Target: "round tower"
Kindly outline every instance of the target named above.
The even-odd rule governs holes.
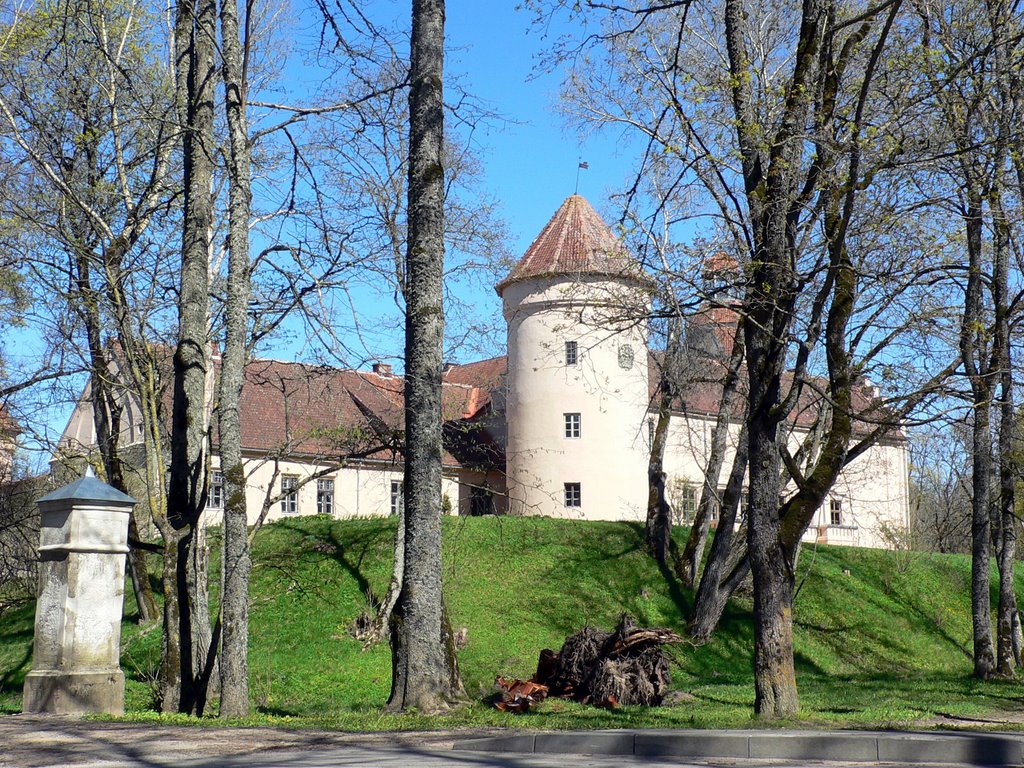
[[[507,277],[495,287],[502,300],[508,330],[507,421],[506,471],[510,513],[607,520],[644,519],[647,499],[649,373],[647,320],[651,310],[650,281],[587,201],[575,194],[564,202]]]

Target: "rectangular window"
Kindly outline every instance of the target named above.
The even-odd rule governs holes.
[[[390,484],[390,514],[396,516],[400,514],[404,507],[404,492],[402,481],[392,480]]]
[[[683,520],[687,522],[693,521],[696,511],[696,491],[694,487],[687,485],[682,488],[681,509]]]
[[[298,482],[298,477],[291,475],[283,475],[281,478],[281,490],[282,496],[280,509],[283,514],[294,514],[298,512],[297,496]]]
[[[719,489],[716,496],[715,494],[709,501],[708,512],[710,523],[717,526],[720,517],[721,509],[721,500],[724,495],[724,489]]]
[[[334,480],[331,478],[322,478],[317,480],[317,514],[330,516],[333,515],[334,487]]]
[[[215,509],[222,509],[224,506],[224,481],[223,474],[219,471],[213,471],[211,475],[209,498],[209,507]]]
[[[565,507],[570,508],[579,508],[582,506],[581,499],[581,483],[564,483]]]
[[[565,341],[565,366],[576,366],[578,359],[578,349],[576,341]]]
[[[843,525],[842,502],[840,499],[832,498],[830,501],[830,525],[837,526]]]
[[[564,413],[564,434],[566,438],[580,438],[581,434],[581,413]]]

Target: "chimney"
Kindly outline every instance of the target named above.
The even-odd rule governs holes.
[[[372,372],[384,377],[392,376],[392,366],[385,363],[377,362],[372,365]]]

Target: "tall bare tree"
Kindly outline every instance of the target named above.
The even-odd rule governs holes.
[[[225,311],[225,344],[221,366],[218,409],[220,457],[225,489],[224,522],[223,594],[221,602],[222,638],[220,665],[221,687],[220,717],[239,718],[249,715],[248,682],[248,596],[251,565],[247,520],[246,477],[241,450],[240,404],[248,346],[247,310],[250,291],[249,229],[251,209],[251,157],[247,110],[247,86],[244,61],[245,40],[240,36],[237,0],[221,0],[220,12],[225,102],[229,141],[228,176],[230,196],[228,234],[229,259]],[[253,5],[246,3],[247,13]]]
[[[393,710],[441,711],[464,695],[445,612],[441,573],[442,372],[443,356],[444,168],[442,158],[444,135],[443,75],[445,12],[444,0],[413,0],[410,81],[410,123],[408,199],[408,238],[405,277],[407,299],[405,413],[406,437],[405,476],[405,551],[402,587],[392,617],[392,686],[387,708]]]
[[[61,296],[68,311],[62,313],[51,301],[39,305],[60,316],[51,322],[59,329],[54,342],[73,349],[80,333],[85,367],[89,370],[97,446],[106,480],[116,487],[128,491],[125,446],[138,438],[122,417],[135,370],[132,360],[155,332],[153,324],[166,306],[153,287],[166,270],[166,252],[156,243],[169,227],[173,147],[171,79],[168,67],[159,63],[160,35],[151,31],[149,10],[140,4],[82,3],[68,0],[11,14],[4,32],[4,54],[10,63],[0,83],[0,129],[9,140],[5,147],[21,189],[18,195],[4,195],[5,248],[15,247],[6,236],[17,237],[30,255],[23,263],[35,291]],[[135,514],[131,517],[129,568],[142,621],[154,621],[158,613],[149,583]]]
[[[972,467],[971,478],[972,623],[975,677],[1012,674],[1017,665],[1014,650],[1017,629],[1012,560],[1016,547],[1015,477],[1016,469],[1011,327],[1020,311],[1020,296],[1010,291],[1011,253],[1019,250],[1021,223],[1012,200],[1019,199],[1015,172],[1020,114],[1015,92],[1021,76],[1021,28],[1015,4],[994,0],[952,0],[935,8],[916,4],[923,46],[933,52],[925,61],[924,75],[930,85],[939,117],[931,138],[948,152],[935,166],[950,186],[946,206],[961,224],[966,261],[953,279],[964,287],[959,342],[963,372],[969,386]],[[993,643],[990,589],[990,565],[993,541],[999,569],[1000,591],[997,643]]]
[[[926,385],[881,405],[859,377],[873,367],[882,369],[880,351],[895,355],[894,339],[918,332],[905,320],[905,297],[918,290],[916,261],[892,267],[892,258],[879,259],[893,235],[872,227],[865,211],[887,199],[881,183],[892,176],[913,135],[909,81],[891,77],[895,58],[886,55],[904,9],[900,1],[863,6],[835,0],[812,0],[764,6],[738,0],[724,0],[711,6],[682,2],[609,6],[601,3],[562,4],[575,13],[601,14],[600,30],[591,39],[603,48],[587,50],[596,65],[577,70],[566,87],[570,108],[589,122],[630,127],[648,140],[640,175],[670,165],[674,199],[693,198],[692,220],[702,217],[712,223],[700,233],[737,257],[741,265],[743,331],[748,407],[744,425],[749,494],[744,549],[716,545],[730,538],[733,518],[719,523],[707,573],[717,581],[707,590],[714,608],[724,605],[722,586],[735,587],[748,567],[754,578],[755,710],[763,717],[788,716],[798,708],[792,645],[792,604],[797,552],[802,538],[842,468],[870,449],[952,369],[948,358],[926,370],[910,366]],[[813,451],[791,450],[791,413],[812,391],[822,404]],[[725,495],[738,501],[743,475],[743,461],[733,467]],[[629,206],[637,199],[638,182],[625,197]],[[899,226],[891,215],[885,226]]]
[[[203,713],[215,652],[211,643],[206,550],[200,518],[208,498],[209,420],[212,381],[209,323],[209,288],[210,236],[213,228],[214,120],[215,90],[218,69],[215,54],[217,6],[215,0],[181,0],[175,7],[175,64],[177,72],[177,111],[183,139],[184,194],[180,277],[178,303],[178,339],[174,356],[174,382],[168,506],[169,529],[161,532],[177,544],[172,557],[165,556],[165,568],[173,568],[177,588],[171,597],[165,595],[165,633],[168,644],[163,655],[161,678],[163,710]]]

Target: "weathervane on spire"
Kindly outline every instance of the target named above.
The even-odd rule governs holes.
[[[585,170],[589,169],[589,163],[579,160],[578,167],[574,192],[574,194],[578,194],[578,187],[580,172],[579,174],[580,170]]]

